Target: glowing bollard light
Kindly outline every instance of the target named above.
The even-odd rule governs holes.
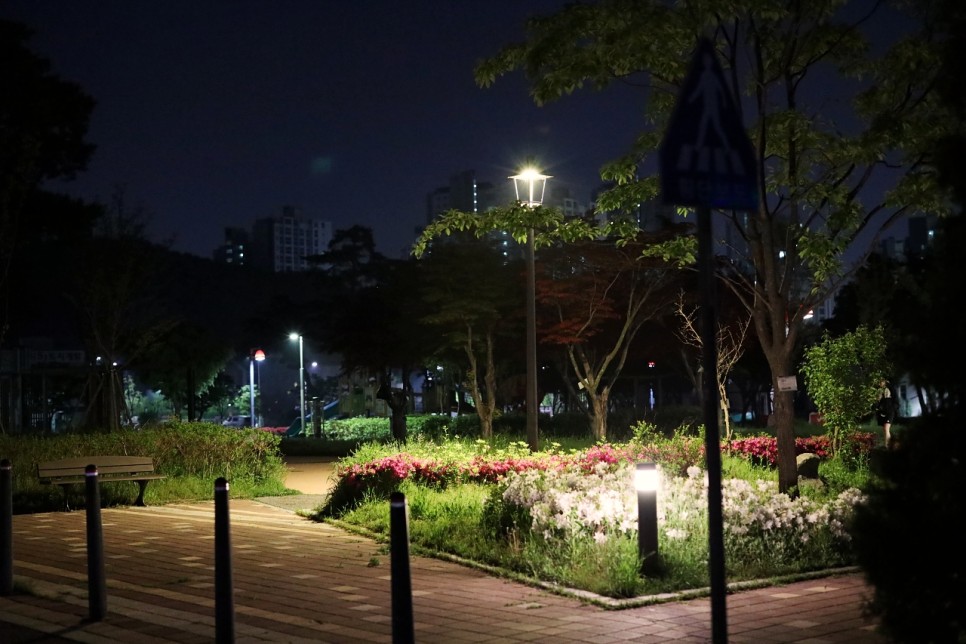
[[[638,508],[639,554],[641,561],[641,571],[646,575],[652,575],[657,573],[659,569],[658,545],[657,496],[659,485],[659,474],[655,463],[637,463],[635,474],[635,488],[637,492]]]

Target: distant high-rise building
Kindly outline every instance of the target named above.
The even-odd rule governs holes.
[[[248,231],[242,228],[232,227],[225,227],[225,242],[214,251],[213,256],[215,262],[239,265],[246,265],[246,250],[249,244],[249,235]]]
[[[427,223],[431,223],[441,214],[449,210],[459,210],[463,212],[482,213],[496,207],[512,205],[516,199],[513,181],[508,177],[501,177],[498,182],[479,181],[474,170],[466,170],[451,176],[447,185],[439,187],[427,195]],[[567,217],[584,216],[587,207],[572,195],[570,188],[555,178],[551,178],[547,183],[543,204],[557,208]],[[494,232],[489,236],[500,245],[507,256],[516,255],[522,252],[522,248],[505,233]]]
[[[921,258],[927,255],[932,249],[934,242],[936,219],[931,216],[917,215],[908,218],[908,231],[905,243],[905,254],[907,258],[911,258],[916,257]]]
[[[433,222],[439,214],[443,213],[450,209],[450,190],[449,186],[443,186],[436,189],[427,196],[426,223],[429,224]]]
[[[306,258],[326,252],[333,233],[332,222],[305,218],[299,209],[291,206],[285,206],[279,215],[257,219],[252,230],[248,265],[277,272],[305,271],[314,267]]]
[[[437,188],[427,196],[427,223],[431,223],[439,215],[449,210],[459,210],[465,212],[484,212],[494,206],[500,205],[498,193],[493,183],[477,181],[475,170],[467,170],[451,176],[448,184]]]
[[[578,217],[584,215],[586,206],[573,196],[569,187],[563,184],[555,183],[552,178],[548,182],[546,192],[544,199],[544,205],[551,206],[559,209],[565,217]]]

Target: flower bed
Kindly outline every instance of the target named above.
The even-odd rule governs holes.
[[[723,451],[735,455],[746,456],[759,463],[776,467],[778,454],[777,441],[775,437],[762,436],[731,440],[722,446]],[[824,435],[795,439],[795,447],[796,455],[804,453],[812,453],[824,458],[830,457],[832,453],[831,441],[829,437]],[[875,436],[870,433],[857,433],[850,438],[850,442],[859,452],[869,453],[875,445]]]

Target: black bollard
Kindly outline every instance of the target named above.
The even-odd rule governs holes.
[[[232,570],[228,498],[229,484],[225,478],[221,477],[215,481],[214,499],[215,506],[215,595],[216,643],[227,644],[234,642],[234,616]]]
[[[411,644],[415,643],[409,552],[408,511],[405,496],[400,492],[393,492],[390,498],[390,534],[392,629],[394,644]]]
[[[12,498],[12,465],[8,459],[3,459],[0,463],[0,595],[7,596],[13,592],[13,567],[12,526],[13,507]]]
[[[87,540],[89,615],[90,621],[99,621],[105,618],[107,610],[107,600],[104,557],[103,534],[101,516],[98,473],[96,465],[90,463],[85,469],[86,524]]]

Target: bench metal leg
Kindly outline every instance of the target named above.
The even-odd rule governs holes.
[[[136,506],[145,506],[144,500],[144,496],[146,488],[148,481],[144,480],[137,481],[139,489],[138,496],[134,504]]]
[[[71,511],[72,509],[69,504],[69,490],[71,486],[70,484],[64,484],[59,486],[62,490],[64,501],[64,511]]]

